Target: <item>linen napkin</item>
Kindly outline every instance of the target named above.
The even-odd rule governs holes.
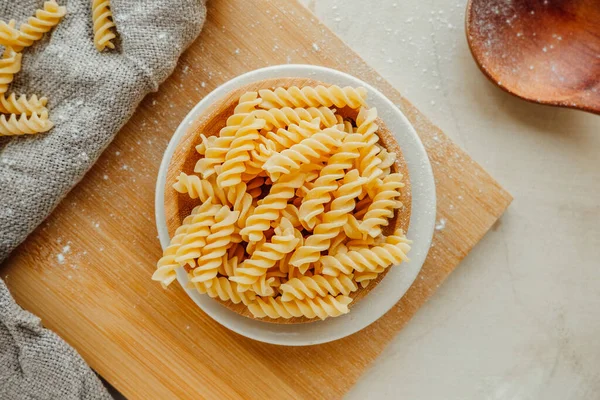
[[[45,96],[49,99],[48,108],[55,126],[50,132],[24,137],[0,137],[0,262],[42,222],[75,184],[81,179],[129,118],[147,93],[158,90],[158,86],[171,74],[180,55],[199,34],[205,19],[205,0],[111,0],[111,6],[118,33],[115,50],[98,53],[93,42],[91,0],[56,0],[68,10],[61,23],[41,40],[23,51],[22,68],[9,90],[18,94]],[[75,351],[54,334],[42,328],[38,319],[17,306],[10,296],[4,283],[0,281],[0,398],[21,399],[76,399],[109,398],[100,382]],[[18,26],[43,6],[43,0],[0,0],[0,20],[16,19]]]

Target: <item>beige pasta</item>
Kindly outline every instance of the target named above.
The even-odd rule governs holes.
[[[180,264],[175,260],[177,251],[180,247],[181,243],[187,232],[189,225],[196,214],[200,211],[202,211],[200,207],[196,207],[189,216],[185,218],[181,226],[176,231],[168,246],[163,253],[163,255],[157,264],[157,269],[153,274],[152,279],[160,282],[165,288],[176,279],[176,269],[180,267]]]
[[[46,110],[47,98],[43,97],[39,98],[35,95],[31,95],[28,99],[26,95],[22,95],[18,97],[12,92],[7,98],[4,94],[0,96],[0,113],[9,114],[26,114],[24,115],[40,114]]]
[[[19,117],[12,113],[8,119],[7,119],[5,115],[0,115],[0,136],[12,136],[25,135],[46,132],[53,127],[53,123],[48,118],[48,111],[44,111],[40,114],[33,114],[30,116],[23,114]]]
[[[184,266],[192,286],[200,293],[225,302],[236,304],[255,318],[286,319],[296,318],[323,319],[347,314],[353,297],[360,298],[359,291],[381,276],[391,266],[406,261],[410,242],[399,229],[391,236],[383,232],[398,211],[404,185],[402,173],[392,173],[397,156],[379,143],[377,111],[366,105],[366,89],[317,86],[281,88],[244,93],[220,130],[198,135],[199,142],[195,148],[198,157],[193,173],[187,170],[175,178],[173,189],[201,204],[176,232],[158,264],[154,278],[168,285],[175,277],[175,271]],[[12,95],[0,102],[0,107],[35,115],[38,98],[17,98]]]
[[[13,80],[15,74],[21,70],[21,64],[22,54],[15,52],[11,47],[7,47],[0,62],[0,94],[5,94],[8,90],[9,85]]]
[[[313,88],[309,86],[300,88],[293,86],[287,89],[282,88],[278,88],[273,91],[265,89],[259,91],[259,95],[263,100],[259,107],[270,109],[270,108],[293,107],[317,107],[321,106],[342,108],[348,106],[356,109],[366,104],[367,93],[365,88],[340,87],[335,85],[327,87],[321,85]]]
[[[116,48],[112,41],[116,38],[115,28],[116,26],[113,20],[112,12],[110,6],[110,0],[92,0],[92,15],[94,38],[94,43],[97,50],[101,52],[107,48],[112,49]]]
[[[273,319],[282,318],[287,319],[295,317],[319,318],[323,320],[329,317],[336,317],[350,312],[348,306],[352,300],[350,297],[341,295],[336,297],[328,295],[324,297],[316,297],[313,299],[297,300],[293,300],[286,302],[282,301],[280,296],[276,298],[270,297],[257,297],[255,302],[248,304],[248,308],[253,315],[259,318],[268,317]]]
[[[22,24],[19,29],[20,33],[19,37],[11,45],[15,51],[20,51],[24,48],[30,46],[34,43],[42,38],[44,34],[48,32],[59,23],[62,18],[66,15],[66,9],[64,6],[60,6],[55,0],[45,1],[42,9],[37,10],[34,16],[29,18],[26,23]]]
[[[16,27],[16,20],[10,20],[9,23],[3,22],[5,21],[0,21],[0,45],[7,47],[13,47],[20,36],[20,31]]]
[[[306,298],[324,297],[328,294],[335,296],[339,294],[347,295],[357,290],[357,286],[353,279],[353,275],[342,275],[335,277],[318,275],[316,276],[304,276],[300,278],[294,278],[281,285],[282,297],[282,301],[291,301],[295,299],[302,300]]]

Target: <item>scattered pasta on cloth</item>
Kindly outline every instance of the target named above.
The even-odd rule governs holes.
[[[60,6],[55,0],[49,0],[44,3],[42,8],[36,10],[35,14],[17,28],[15,20],[11,20],[7,23],[0,20],[0,45],[4,47],[4,51],[0,63],[0,113],[10,115],[0,115],[0,136],[10,136],[27,135],[46,132],[50,130],[54,125],[50,119],[46,107],[47,101],[46,97],[39,98],[35,95],[27,96],[22,94],[18,98],[14,92],[6,96],[13,78],[21,69],[22,51],[26,48],[31,46],[54,28],[66,14],[67,10],[64,6]],[[115,49],[113,41],[116,37],[114,24],[109,0],[92,0],[92,15],[94,35],[94,43],[98,51],[102,51],[106,48]]]
[[[17,28],[15,20],[11,20],[7,23],[0,20],[0,45],[5,48],[0,63],[0,114],[0,136],[9,136],[26,135],[46,132],[54,126],[49,117],[46,107],[47,101],[45,97],[39,98],[35,95],[29,96],[21,95],[17,98],[15,93],[5,96],[15,75],[21,70],[22,50],[31,46],[59,23],[66,13],[66,7],[60,6],[55,0],[45,1],[43,8],[37,10],[35,14]]]
[[[248,92],[241,96],[233,113],[217,136],[200,135],[201,141],[196,148],[199,157],[193,174],[180,173],[172,188],[197,200],[198,204],[177,230],[157,266],[153,279],[166,286],[176,279],[176,270],[183,267],[187,271],[191,284],[201,293],[237,304],[244,303],[254,317],[271,319],[299,317],[326,319],[348,313],[352,293],[367,286],[389,267],[407,260],[410,243],[400,228],[387,237],[382,232],[402,206],[403,175],[392,170],[397,156],[381,145],[378,134],[377,111],[366,104],[367,91],[362,88],[317,86]],[[356,119],[344,118],[337,111],[344,108],[355,110]]]

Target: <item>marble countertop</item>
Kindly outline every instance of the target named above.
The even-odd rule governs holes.
[[[303,0],[304,4],[499,181],[515,198],[505,215],[397,337],[348,395],[349,399],[591,399],[600,393],[600,191],[600,117],[576,111],[530,104],[509,95],[492,85],[478,70],[469,52],[464,31],[465,2],[442,0],[382,0],[375,2],[360,0]]]

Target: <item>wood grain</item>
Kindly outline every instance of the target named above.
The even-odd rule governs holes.
[[[44,324],[72,344],[92,367],[130,399],[196,398],[329,399],[342,397],[378,355],[495,222],[511,201],[511,197],[477,164],[353,52],[299,4],[287,1],[209,0],[209,16],[202,35],[182,57],[173,76],[162,85],[159,92],[148,97],[85,178],[2,267],[2,274],[20,305],[40,316]],[[168,141],[182,118],[202,97],[219,84],[247,70],[285,62],[318,64],[342,70],[373,84],[398,105],[414,125],[428,151],[436,179],[439,218],[448,221],[445,229],[436,231],[430,253],[417,280],[400,302],[380,320],[351,337],[324,345],[305,348],[288,348],[255,342],[231,332],[209,319],[176,284],[166,291],[150,279],[161,251],[154,222],[154,187],[159,164]],[[56,257],[59,253],[66,258],[61,264]]]
[[[600,17],[600,3],[596,0],[551,1],[545,0],[517,0],[509,2],[502,0],[470,0],[467,7],[466,18],[467,40],[477,65],[492,82],[507,92],[532,102],[577,109],[600,114]]]
[[[166,178],[165,196],[164,200],[166,224],[170,237],[174,236],[176,229],[182,225],[183,221],[200,202],[186,194],[180,194],[172,188],[181,172],[191,175],[195,174],[194,170],[196,163],[200,157],[195,148],[201,142],[200,133],[208,137],[218,135],[220,130],[226,126],[227,119],[232,115],[240,97],[247,92],[255,92],[261,89],[283,88],[325,85],[329,86],[330,84],[307,78],[272,78],[245,85],[231,92],[211,105],[192,123],[178,143],[168,166]],[[403,207],[395,211],[389,225],[384,228],[384,235],[392,235],[396,229],[401,228],[404,232],[408,231],[412,202],[410,179],[407,166],[400,147],[384,122],[379,117],[376,122],[379,128],[377,132],[380,138],[380,144],[397,155],[397,159],[392,167],[393,171],[402,173],[405,185],[399,199],[402,203]],[[378,284],[388,272],[388,267],[364,289],[359,285],[358,289],[350,294],[354,301],[348,306],[352,308]],[[254,318],[247,306],[242,303],[236,304],[230,301],[223,301],[218,298],[214,299],[234,312],[249,318]],[[282,324],[304,323],[320,320],[317,318],[296,317],[287,319],[280,318],[274,319],[265,317],[261,321]],[[348,107],[344,107],[337,113],[345,118],[350,118],[356,122],[358,111]]]

